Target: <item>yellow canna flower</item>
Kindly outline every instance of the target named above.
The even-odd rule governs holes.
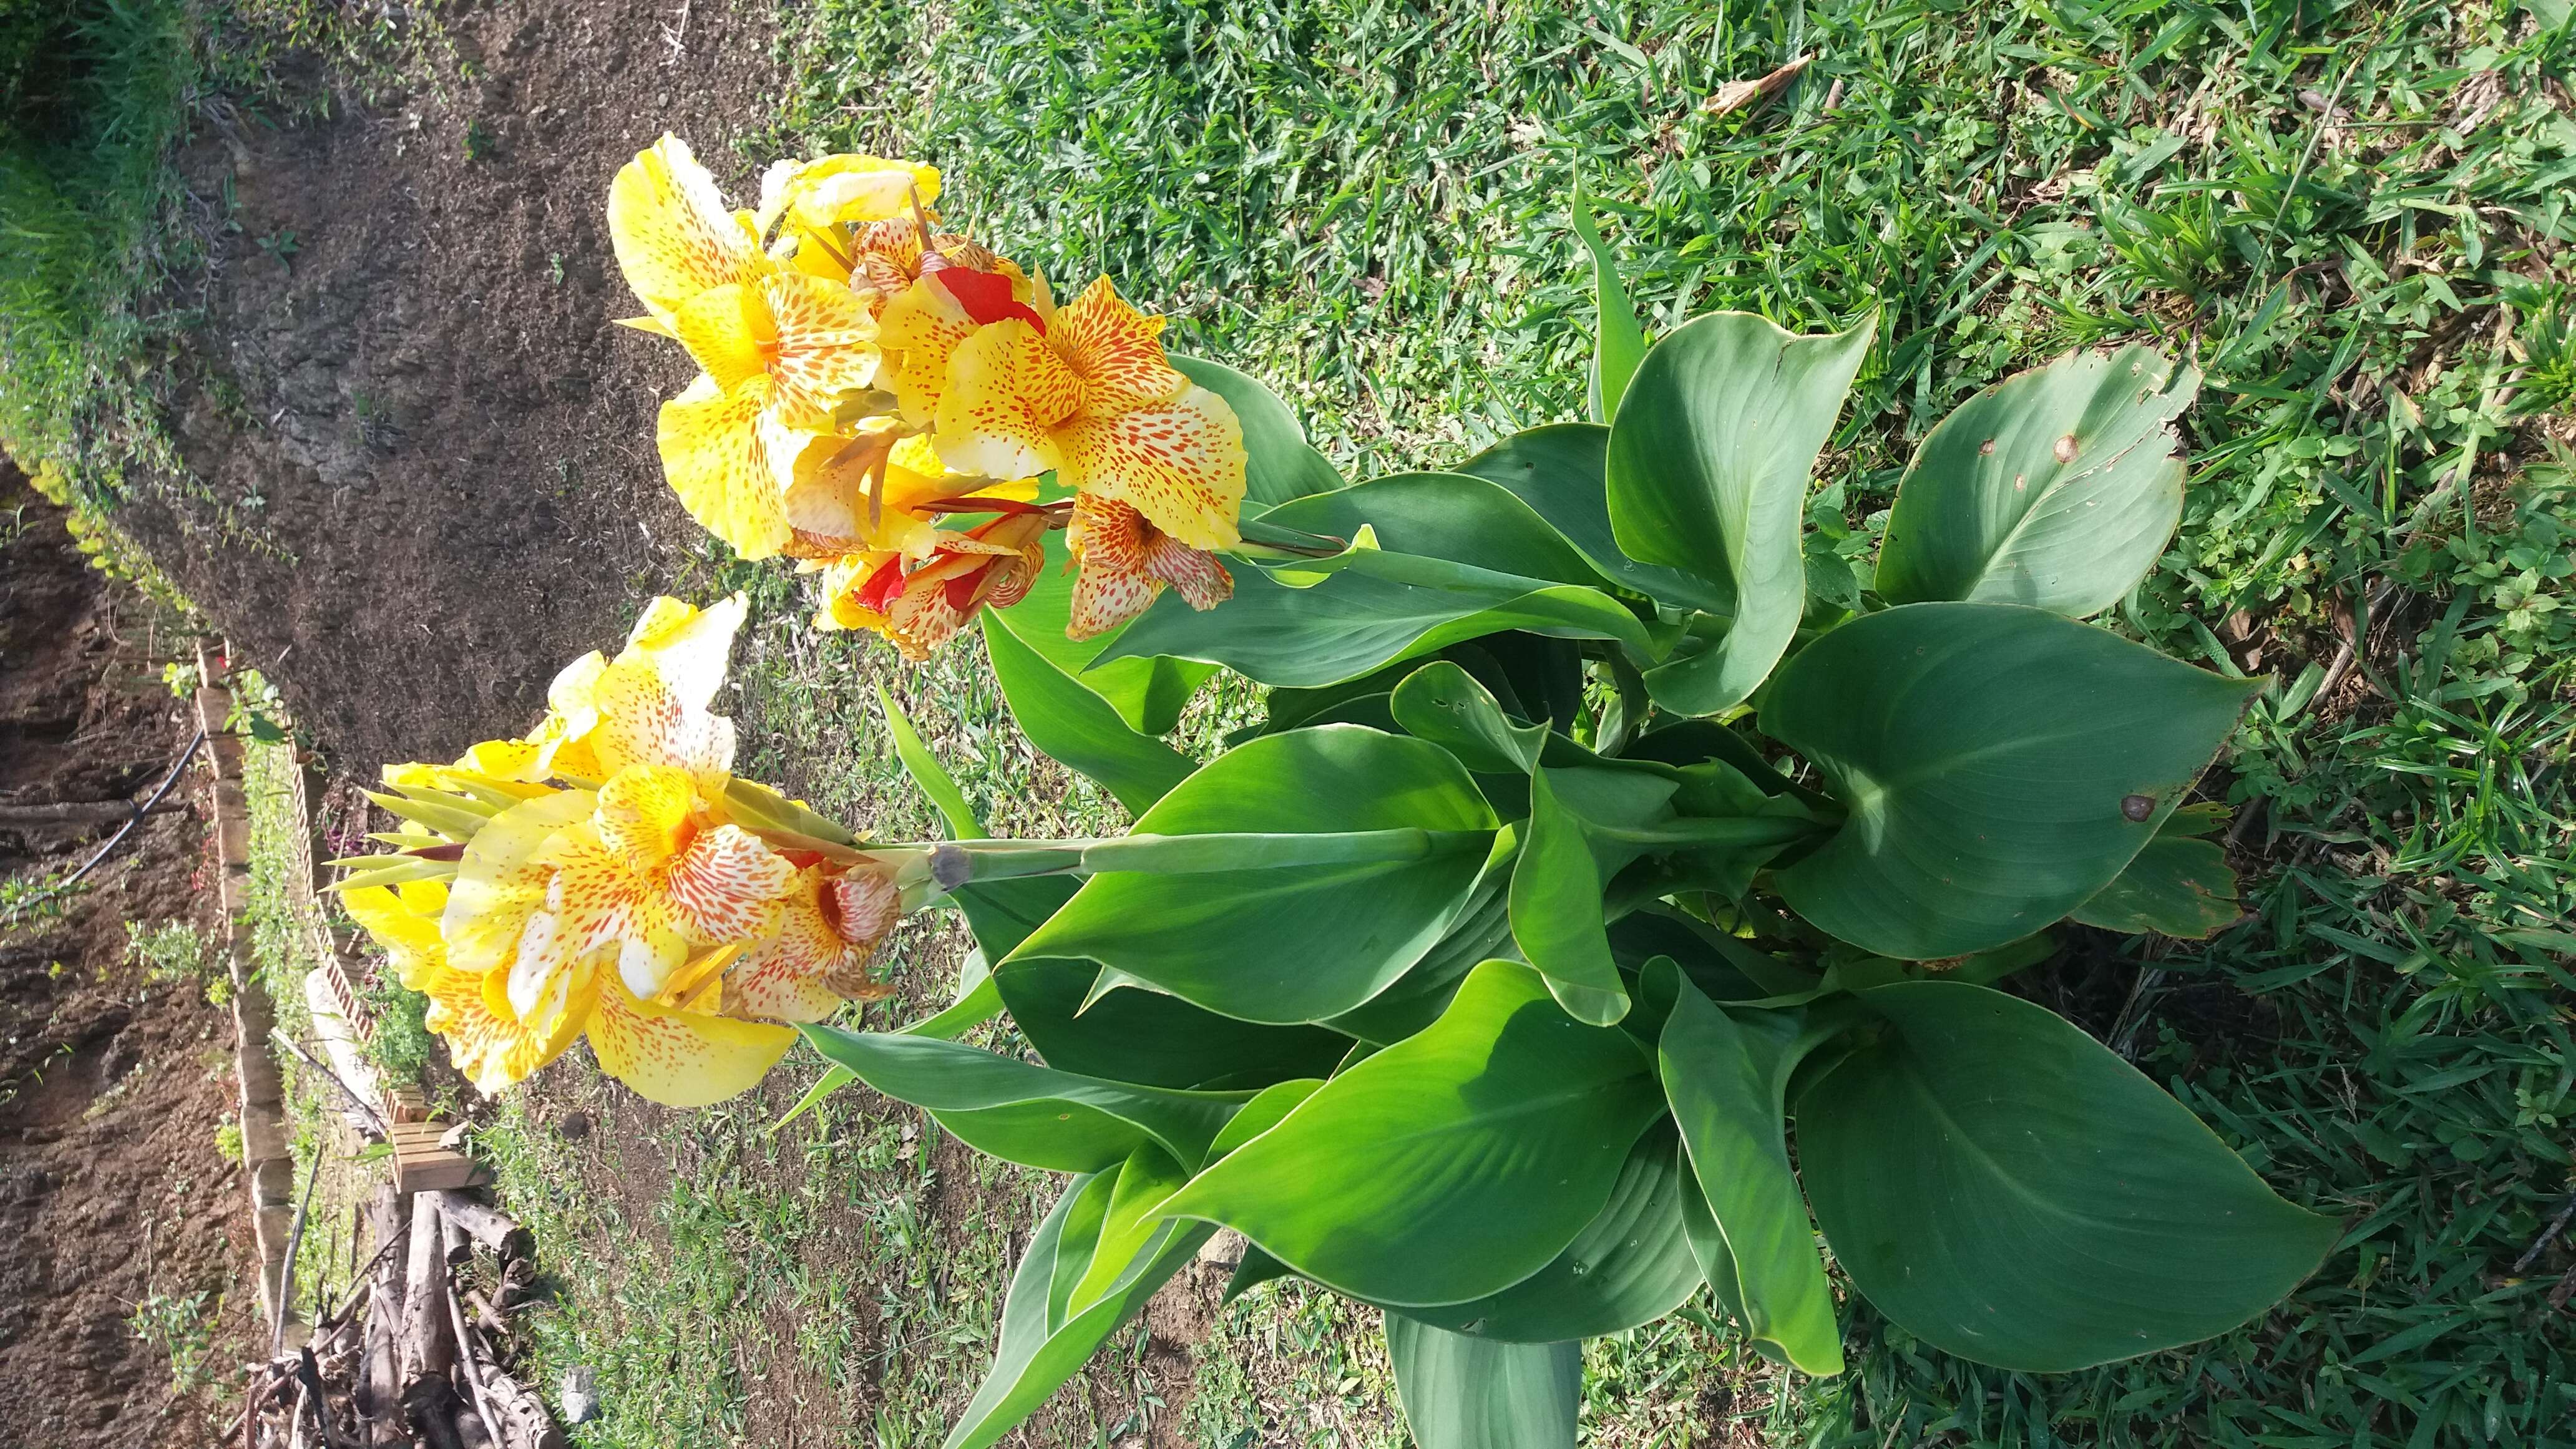
[[[955,237],[933,238],[937,250],[924,249],[917,227],[905,238],[890,225],[869,230],[868,250],[859,258],[870,287],[888,297],[878,309],[879,341],[888,361],[884,373],[904,418],[918,428],[934,424],[956,350],[981,327],[1015,319],[1042,327],[1056,310],[1043,278],[1032,278],[1014,263]]]
[[[543,1029],[532,1028],[509,1004],[502,977],[456,970],[447,963],[440,939],[434,893],[372,887],[344,893],[350,913],[390,953],[408,987],[427,996],[426,1026],[446,1042],[457,1068],[487,1096],[506,1089],[555,1059],[587,1032],[603,1069],[652,1100],[674,1106],[702,1106],[749,1087],[784,1053],[794,1036],[787,1028],[707,1013],[649,1006],[625,992],[612,973],[603,980],[586,969],[553,1021]]]
[[[1232,577],[1214,554],[1187,546],[1159,529],[1135,508],[1091,494],[1077,494],[1068,529],[1066,547],[1080,568],[1071,593],[1068,636],[1077,640],[1093,638],[1141,614],[1167,586],[1176,588],[1193,609],[1204,611],[1231,597]]]
[[[1053,522],[1045,511],[1021,505],[1001,505],[1010,511],[969,531],[942,531],[924,559],[914,565],[900,552],[857,553],[835,561],[823,572],[824,605],[816,623],[823,629],[867,629],[885,636],[906,659],[924,660],[985,606],[1006,607],[1024,598],[1044,564],[1043,539]]]
[[[660,412],[656,439],[667,477],[692,517],[749,559],[776,555],[791,537],[782,502],[804,434],[832,428],[836,412],[873,383],[879,366],[874,319],[864,301],[840,281],[775,267],[759,248],[759,223],[747,214],[727,215],[711,178],[678,139],[667,136],[622,169],[611,188],[609,218],[613,246],[628,279],[651,314],[640,325],[681,341],[703,372]]]
[[[346,889],[351,914],[384,946],[400,979],[429,998],[429,1027],[447,1040],[458,1065],[487,1093],[521,1080],[586,1033],[604,1069],[657,1102],[700,1106],[751,1086],[794,1040],[781,1022],[821,1019],[842,1001],[883,995],[866,964],[902,909],[897,867],[805,832],[833,829],[773,793],[732,780],[732,722],[710,711],[747,604],[739,594],[702,611],[667,597],[649,605],[614,660],[591,654],[556,677],[546,720],[527,739],[479,743],[453,766],[397,765],[384,772],[397,794],[374,797],[418,827],[389,837],[399,852],[348,863],[387,879],[416,871],[449,876]]]
[[[978,327],[954,347],[936,408],[935,435],[942,460],[958,471],[1010,478],[1053,469],[1074,492],[1128,504],[1163,533],[1196,550],[1224,549],[1240,542],[1236,523],[1245,489],[1246,456],[1239,422],[1225,401],[1169,366],[1159,340],[1163,318],[1142,316],[1120,299],[1106,277],[1048,318],[1010,317]]]

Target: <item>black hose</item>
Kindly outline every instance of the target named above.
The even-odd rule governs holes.
[[[97,852],[73,874],[59,882],[48,893],[49,898],[67,891],[117,847],[130,831],[164,799],[204,741],[205,731],[202,724],[190,744],[170,770],[153,794]]]

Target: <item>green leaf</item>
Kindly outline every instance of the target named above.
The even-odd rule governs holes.
[[[1172,366],[1196,383],[1226,399],[1242,426],[1247,458],[1246,511],[1256,513],[1300,497],[1340,489],[1346,481],[1338,470],[1308,443],[1292,409],[1260,382],[1228,366],[1172,353],[1168,358]]]
[[[1760,715],[1763,732],[1796,748],[1822,771],[1851,817],[1826,844],[1775,874],[1781,897],[1812,924],[1871,953],[1926,960],[1976,952],[2035,933],[2107,886],[2150,839],[2226,738],[2252,686],[2189,667],[2112,634],[2033,607],[1935,602],[1903,606],[1851,621],[1806,647],[1774,680]]]
[[[1073,1182],[1035,1233],[1010,1285],[1002,1316],[994,1365],[943,1444],[943,1449],[985,1449],[1000,1442],[1075,1373],[1176,1271],[1189,1262],[1212,1231],[1202,1226],[1164,1223],[1123,1266],[1097,1258],[1097,1228],[1076,1245],[1065,1242],[1068,1220],[1077,1206],[1101,1207],[1103,1178],[1087,1177]],[[1071,1276],[1076,1282],[1096,1269],[1111,1273],[1108,1285],[1087,1307],[1058,1317],[1049,1310],[1067,1301],[1054,1297],[1055,1285]]]
[[[1511,939],[1507,911],[1508,873],[1499,869],[1500,862],[1491,862],[1471,899],[1441,941],[1392,985],[1359,1007],[1324,1022],[1331,1029],[1382,1045],[1407,1038],[1426,1028],[1446,1010],[1458,986],[1478,963],[1506,953]]]
[[[1486,773],[1527,773],[1535,769],[1549,731],[1542,725],[1515,724],[1504,712],[1494,695],[1458,664],[1444,660],[1428,664],[1406,677],[1390,695],[1390,714],[1410,734],[1446,748],[1469,770]]]
[[[1319,1020],[1358,1007],[1396,979],[1446,933],[1480,878],[1497,820],[1454,757],[1430,743],[1348,725],[1330,725],[1263,737],[1218,757],[1144,814],[1135,832],[1173,837],[1240,831],[1288,835],[1408,828],[1442,835],[1415,858],[1172,876],[1110,871],[1093,876],[1065,907],[1021,945],[1018,956],[1092,959],[1212,1011],[1249,1021],[1285,1024]]]
[[[1592,422],[1608,425],[1618,411],[1621,399],[1647,350],[1645,335],[1619,275],[1616,262],[1599,233],[1578,172],[1571,209],[1572,226],[1589,253],[1593,265],[1597,319],[1596,348],[1588,379],[1588,408]]]
[[[1248,1095],[1174,1091],[1081,1076],[926,1036],[858,1032],[812,1023],[799,1028],[829,1061],[846,1068],[883,1095],[923,1108],[961,1141],[992,1156],[1029,1166],[1072,1172],[1102,1171],[1149,1142],[1185,1165],[1201,1162],[1212,1139]]]
[[[1351,541],[1365,525],[1376,535],[1378,557],[1334,572],[1318,565],[1282,566],[1291,580],[1321,575],[1310,587],[1293,587],[1263,568],[1239,571],[1234,598],[1221,608],[1200,614],[1174,595],[1158,602],[1123,631],[1102,659],[1163,655],[1221,663],[1263,683],[1309,689],[1358,678],[1400,659],[1432,653],[1461,640],[1514,629],[1564,637],[1614,639],[1651,656],[1657,645],[1637,615],[1597,588],[1603,579],[1553,527],[1504,489],[1466,475],[1429,473],[1382,478],[1282,505],[1265,521]]]
[[[945,820],[952,840],[986,838],[987,833],[957,784],[919,734],[908,716],[881,682],[876,689],[904,769]]]
[[[1907,981],[1860,993],[1860,998],[1888,1030],[1805,1088],[1796,1105],[1801,1168],[1809,1197],[1839,1263],[1876,1308],[1929,1344],[1973,1361],[2032,1372],[2065,1372],[2206,1339],[2254,1318],[2308,1277],[2338,1238],[2338,1224],[2283,1201],[2186,1109],[2115,1055],[2044,1008],[1992,989],[1941,981]]]
[[[1683,605],[1706,595],[1706,588],[1685,572],[1632,560],[1618,545],[1611,521],[1606,488],[1606,471],[1610,429],[1594,423],[1550,424],[1516,433],[1473,457],[1457,471],[1488,480],[1512,492],[1574,545],[1594,568],[1612,581],[1657,599]]]
[[[1228,1154],[1274,1126],[1323,1085],[1323,1078],[1317,1077],[1283,1081],[1264,1088],[1243,1106],[1211,1143],[1209,1155],[1212,1160]]]
[[[1714,714],[1746,699],[1771,671],[1796,632],[1805,601],[1799,532],[1809,477],[1873,337],[1873,323],[1829,336],[1798,337],[1750,314],[1718,313],[1696,318],[1657,343],[1641,364],[1611,432],[1606,465],[1608,507],[1617,542],[1630,558],[1675,569],[1694,583],[1690,605],[1728,619],[1724,632],[1697,652],[1646,672],[1655,701],[1680,714]]]
[[[983,970],[964,983],[955,1003],[935,1015],[902,1029],[904,1034],[952,1040],[1001,1011],[1005,1005],[990,970]],[[969,955],[969,963],[980,963],[981,951]]]
[[[1412,1438],[1419,1449],[1574,1449],[1582,1389],[1582,1357],[1580,1343],[1525,1344],[1501,1342],[1455,1334],[1390,1313],[1384,1321],[1389,1353]]]
[[[1171,658],[1131,657],[1107,663],[1098,662],[1116,636],[1116,631],[1086,640],[1073,640],[1068,633],[1074,577],[1062,532],[1050,532],[1045,539],[1046,561],[1026,596],[1008,608],[1014,638],[1055,665],[1057,669],[1109,702],[1124,723],[1140,734],[1159,737],[1170,733],[1187,701],[1215,672],[1213,665]]]
[[[1397,1305],[1455,1303],[1496,1293],[1542,1269],[1601,1211],[1635,1140],[1663,1108],[1646,1061],[1623,1033],[1584,1026],[1562,1014],[1536,971],[1496,960],[1477,967],[1436,1024],[1369,1057],[1330,1081],[1275,1127],[1210,1167],[1166,1205],[1165,1212],[1231,1225],[1302,1275],[1357,1297]],[[1437,1226],[1435,1231],[1390,1233],[1390,1224]]]
[[[2154,932],[2179,939],[2207,939],[2243,917],[2237,879],[2219,842],[2160,832],[2107,886],[2069,912],[2074,920],[2101,928],[2132,933]]]
[[[1644,772],[1581,767],[1539,769],[1533,776],[1528,835],[1511,879],[1509,910],[1513,938],[1570,1016],[1595,1026],[1611,1026],[1627,1013],[1629,1000],[1608,944],[1603,885],[1639,853],[1634,845],[1612,838],[1602,827],[1637,827],[1667,813],[1674,783]]]
[[[1681,1171],[1674,1133],[1660,1123],[1637,1140],[1603,1209],[1548,1266],[1500,1293],[1464,1304],[1399,1310],[1417,1321],[1472,1336],[1524,1343],[1572,1342],[1619,1332],[1660,1319],[1689,1298],[1703,1278],[1687,1239],[1682,1216]]]
[[[1137,732],[1106,698],[1059,667],[1021,634],[1032,621],[1014,618],[1015,609],[985,610],[987,647],[995,676],[1021,729],[1040,751],[1108,788],[1131,813],[1140,814],[1193,771],[1194,762],[1154,737]]]
[[[1017,1027],[1050,1066],[1094,1077],[1176,1089],[1241,1090],[1329,1072],[1352,1045],[1348,1036],[1318,1027],[1261,1025],[1217,1014],[1160,991],[1141,989],[1112,990],[1092,1001],[1102,971],[1097,962],[1024,957],[1006,963],[995,978]]]
[[[1803,1054],[1799,1018],[1791,1013],[1751,1010],[1739,1016],[1716,1005],[1684,979],[1661,1033],[1659,1068],[1693,1174],[1727,1247],[1726,1269],[1736,1276],[1722,1294],[1754,1340],[1772,1345],[1783,1359],[1810,1374],[1833,1375],[1844,1368],[1832,1296],[1786,1148],[1786,1097],[1791,1075]]]
[[[2116,604],[2152,569],[2181,516],[2185,474],[2172,421],[2194,400],[2200,376],[2145,345],[2133,345],[2112,353],[2080,351],[2004,380],[1961,405],[1924,438],[1891,509],[1877,572],[1876,590],[1891,603],[1950,600],[2025,604],[2080,618]]]

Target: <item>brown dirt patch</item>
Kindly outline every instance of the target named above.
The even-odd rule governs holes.
[[[156,981],[129,955],[126,922],[209,921],[199,885],[205,832],[193,812],[151,816],[83,885],[59,914],[0,930],[0,1385],[0,1445],[203,1445],[216,1430],[217,1395],[174,1393],[172,1359],[127,1327],[137,1302],[203,1293],[213,1312],[206,1364],[219,1382],[243,1356],[257,1306],[240,1171],[218,1157],[215,1131],[233,1105],[229,1018],[192,978]],[[26,530],[0,549],[0,798],[17,803],[121,798],[155,783],[193,732],[153,673],[145,625],[82,560],[56,509],[36,498],[16,469],[0,463],[0,521],[16,511]],[[20,883],[70,869],[97,849],[105,833],[0,831],[0,879]]]
[[[329,754],[367,774],[383,759],[447,758],[476,738],[524,730],[561,664],[615,637],[640,595],[679,589],[702,538],[663,486],[653,442],[656,404],[688,381],[686,360],[667,342],[612,325],[639,310],[616,269],[604,228],[605,191],[616,168],[667,128],[688,138],[737,199],[757,193],[751,165],[731,149],[780,83],[762,0],[614,1],[569,9],[533,0],[443,9],[428,51],[452,42],[456,63],[422,62],[441,79],[371,108],[333,98],[327,121],[287,126],[220,120],[183,158],[191,188],[215,217],[197,327],[166,401],[191,482],[143,491],[123,521],[234,642],[240,661],[267,671]]]

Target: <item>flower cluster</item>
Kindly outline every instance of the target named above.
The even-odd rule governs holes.
[[[528,737],[480,743],[451,765],[387,765],[378,801],[410,828],[376,836],[395,852],[356,858],[342,886],[349,911],[387,951],[404,985],[428,997],[427,1024],[478,1088],[491,1093],[522,1079],[586,1035],[603,1069],[652,1100],[700,1106],[749,1088],[794,1042],[789,1023],[822,1020],[846,1000],[886,995],[867,975],[867,962],[900,916],[909,860],[856,849],[844,833],[768,789],[732,777],[732,721],[709,711],[746,606],[740,595],[703,611],[668,598],[654,600],[615,660],[590,653],[553,681],[546,718]]]
[[[1025,595],[1044,566],[1046,533],[1062,527],[1075,565],[1070,632],[1088,638],[1131,619],[1168,586],[1202,610],[1229,596],[1232,580],[1215,554],[1236,546],[1247,464],[1240,423],[1225,400],[1172,367],[1158,339],[1164,319],[1139,314],[1104,277],[1060,307],[1045,281],[967,238],[936,229],[940,177],[933,167],[852,154],[771,167],[756,211],[732,211],[683,141],[666,136],[618,172],[607,216],[616,257],[648,314],[628,324],[681,342],[702,374],[660,410],[658,446],[670,483],[693,517],[748,559],[787,555],[822,575],[821,626],[875,630],[910,658],[926,657],[986,605],[1007,606]]]

